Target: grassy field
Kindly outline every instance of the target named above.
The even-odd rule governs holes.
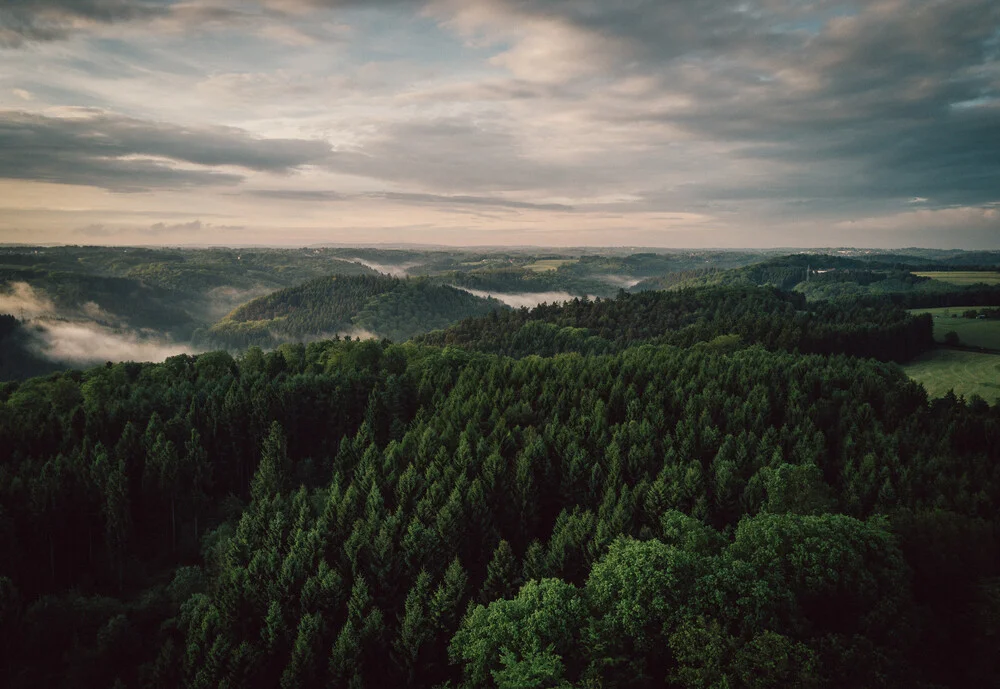
[[[915,309],[909,312],[914,314],[929,313],[934,316],[934,338],[939,342],[943,342],[945,334],[951,330],[958,334],[961,343],[966,346],[979,347],[1000,351],[1000,320],[991,319],[987,320],[981,320],[964,318],[960,315],[968,309],[977,307],[945,307],[947,308]]]
[[[562,265],[576,263],[579,259],[542,259],[524,267],[535,272],[544,272],[557,270]]]
[[[1000,284],[1000,272],[994,271],[928,271],[926,272],[914,272],[914,275],[931,278],[940,281],[958,285],[984,284],[993,285]]]
[[[902,368],[913,379],[923,384],[930,397],[939,397],[951,390],[967,399],[973,394],[977,394],[992,404],[1000,400],[1000,355],[971,352],[942,348],[938,348],[925,353]]]

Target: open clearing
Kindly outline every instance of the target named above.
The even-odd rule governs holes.
[[[941,397],[950,390],[968,399],[972,394],[977,394],[992,404],[1000,399],[1000,355],[941,348],[937,348],[924,354],[902,368],[912,378],[923,384],[930,397]]]
[[[994,271],[922,271],[912,273],[918,276],[931,278],[940,281],[958,285],[986,284],[991,285],[1000,284],[1000,272]]]
[[[918,309],[909,310],[913,314],[929,313],[933,316],[934,328],[934,337],[936,341],[943,342],[945,334],[950,331],[956,332],[962,345],[1000,351],[1000,320],[992,319],[971,319],[962,317],[962,313],[970,309],[980,310],[985,307],[946,307],[944,308]]]
[[[524,267],[535,272],[544,272],[557,270],[561,265],[576,263],[579,259],[541,259]]]

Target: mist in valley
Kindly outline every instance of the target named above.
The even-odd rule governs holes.
[[[409,277],[409,269],[422,265],[418,262],[410,262],[399,264],[389,264],[379,263],[359,258],[348,258],[342,260],[359,264],[378,272],[390,275],[394,277]]]
[[[628,289],[639,283],[644,278],[622,275],[599,275],[595,278],[597,279],[617,287]]]
[[[278,288],[259,285],[247,289],[243,289],[231,286],[222,286],[211,289],[205,293],[205,302],[201,305],[199,314],[206,320],[214,322],[224,317],[236,308],[259,297],[275,292]]]
[[[509,306],[516,308],[533,308],[543,303],[555,304],[573,300],[581,297],[564,291],[509,293],[475,289],[456,285],[451,285],[455,288],[482,298],[494,298]],[[596,298],[588,294],[591,299]]]
[[[26,282],[14,282],[9,285],[6,291],[0,291],[0,313],[12,314],[22,320],[56,315],[56,306],[51,299],[41,291],[34,288]]]
[[[173,342],[157,336],[132,330],[111,329],[93,322],[41,320],[32,323],[28,330],[31,337],[30,349],[35,353],[55,362],[76,366],[87,366],[109,361],[117,362],[122,361],[159,362],[171,356],[195,351],[190,345]]]
[[[55,363],[79,367],[111,361],[129,361],[158,362],[177,354],[195,352],[189,344],[178,342],[148,329],[129,328],[115,315],[107,312],[93,301],[84,302],[78,309],[59,308],[46,292],[23,282],[9,284],[6,292],[0,292],[0,313],[8,313],[20,319],[24,323],[25,348],[34,354]]]

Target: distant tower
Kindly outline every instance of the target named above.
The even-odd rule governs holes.
[[[810,267],[808,263],[806,269],[806,277],[805,281],[808,282],[809,282],[810,271]]]

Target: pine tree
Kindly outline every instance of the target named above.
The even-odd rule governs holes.
[[[495,550],[488,566],[486,578],[479,595],[480,603],[487,604],[493,600],[513,598],[521,582],[518,570],[518,564],[510,544],[505,540],[501,540]]]
[[[421,651],[434,638],[435,630],[431,620],[430,605],[430,577],[426,570],[421,570],[416,581],[407,595],[398,634],[393,645],[396,661],[406,685],[413,685],[421,665]]]
[[[271,425],[269,433],[263,444],[261,454],[261,460],[254,477],[251,489],[251,498],[255,501],[260,501],[280,494],[287,489],[289,478],[287,447],[284,431],[279,423],[275,421]]]

